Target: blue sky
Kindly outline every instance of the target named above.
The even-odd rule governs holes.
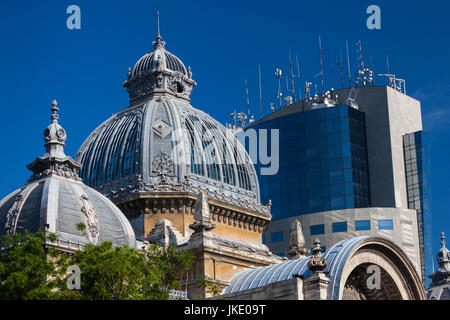
[[[337,86],[330,70],[342,53],[345,61],[345,40],[349,41],[351,65],[353,72],[357,66],[355,43],[362,40],[366,64],[372,56],[375,73],[386,73],[385,61],[388,54],[391,72],[406,80],[407,93],[421,101],[424,126],[431,136],[432,199],[434,244],[437,249],[441,230],[450,235],[448,200],[450,189],[449,156],[450,124],[449,27],[447,16],[450,9],[449,2],[403,1],[267,1],[121,1],[117,0],[27,1],[2,0],[0,6],[0,37],[2,44],[0,54],[0,88],[2,96],[0,126],[2,144],[0,198],[23,185],[31,173],[24,167],[44,151],[42,133],[50,121],[50,101],[55,98],[60,104],[60,122],[68,132],[66,153],[73,156],[87,135],[109,116],[127,106],[128,96],[122,85],[128,69],[143,55],[151,49],[156,30],[156,9],[161,11],[161,34],[167,43],[166,48],[192,67],[193,77],[198,83],[192,94],[192,104],[223,122],[231,120],[229,115],[234,109],[246,111],[244,80],[248,81],[252,109],[259,118],[258,85],[258,64],[262,64],[263,114],[269,113],[269,102],[276,102],[277,85],[274,75],[276,66],[287,72],[289,51],[299,55],[302,83],[307,80],[320,84],[314,76],[320,71],[318,56],[318,34],[322,36],[326,88]],[[365,9],[373,3],[381,7],[381,30],[367,30]],[[66,7],[76,3],[81,9],[81,30],[68,30],[66,26]]]

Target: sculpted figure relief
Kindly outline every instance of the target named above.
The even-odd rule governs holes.
[[[99,223],[97,213],[90,200],[86,194],[82,194],[80,198],[81,202],[81,211],[83,212],[86,223],[86,229],[89,240],[92,244],[97,244],[99,239]]]

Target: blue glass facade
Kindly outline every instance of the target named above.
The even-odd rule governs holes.
[[[271,241],[272,243],[277,242],[283,241],[283,232],[281,231],[277,231],[279,232],[275,232],[271,234]]]
[[[261,198],[263,203],[270,199],[272,203],[272,220],[277,220],[293,216],[316,212],[351,208],[370,207],[370,197],[365,128],[365,113],[348,106],[337,106],[300,112],[265,121],[254,126],[255,129],[279,129],[279,158],[280,167],[278,173],[274,175],[259,175]],[[258,174],[260,170],[259,162],[256,166]],[[271,150],[270,144],[270,140],[268,150]]]
[[[347,222],[336,222],[332,224],[332,231],[333,233],[338,232],[347,232]]]
[[[430,164],[430,160],[428,136],[424,131],[418,131],[413,133],[404,135],[403,140],[407,189],[408,207],[417,211],[419,237],[419,241],[421,250],[421,260],[423,280],[428,284],[431,281],[424,276],[433,274],[432,265],[434,257],[432,249],[431,210]]]
[[[325,233],[325,229],[324,224],[321,224],[317,225],[311,225],[310,228],[310,234],[311,236],[316,235],[320,235]]]
[[[371,225],[370,220],[356,220],[355,223],[355,230],[358,231],[369,230],[371,229]]]
[[[383,220],[378,220],[378,226],[379,230],[393,230],[393,221],[389,219],[381,219]]]

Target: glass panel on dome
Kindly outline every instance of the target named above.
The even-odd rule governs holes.
[[[186,119],[185,124],[188,132],[189,138],[191,155],[190,158],[190,169],[191,173],[199,175],[204,175],[203,164],[203,160],[201,156],[201,151],[198,147],[195,141],[195,135],[193,127],[190,122]]]

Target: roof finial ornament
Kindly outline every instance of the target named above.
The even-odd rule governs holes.
[[[47,150],[46,155],[54,157],[65,158],[64,149],[66,138],[67,138],[65,130],[58,124],[59,117],[58,110],[59,112],[58,104],[56,100],[52,100],[51,105],[52,105],[51,110],[52,111],[51,118],[52,122],[44,131],[44,138],[46,150]]]
[[[66,132],[62,126],[58,123],[59,117],[58,112],[59,110],[57,101],[53,100],[51,103],[51,110],[52,112],[51,117],[52,123],[43,131],[46,152],[42,157],[38,157],[30,164],[26,167],[34,173],[28,181],[30,182],[43,177],[43,176],[56,175],[80,181],[78,173],[81,168],[81,164],[75,161],[70,157],[66,156],[64,152],[65,142],[67,138]]]
[[[450,251],[446,248],[446,244],[445,240],[446,238],[444,232],[441,232],[440,235],[441,243],[441,247],[438,252],[436,256],[439,267],[434,274],[427,276],[432,279],[432,283],[429,290],[434,287],[444,285],[442,288],[447,287],[450,282]]]
[[[159,17],[159,9],[157,12],[157,39],[158,37],[161,38],[160,34],[160,30]]]
[[[59,117],[58,113],[57,113],[59,110],[57,101],[55,99],[51,101],[52,107],[51,109],[52,113],[51,117],[52,123],[58,123]]]
[[[163,47],[165,46],[165,42],[164,41],[160,41],[163,39],[162,38],[160,34],[160,30],[159,13],[159,9],[157,12],[157,34],[153,43],[154,47]]]
[[[323,258],[322,254],[322,250],[320,241],[318,238],[314,240],[314,246],[311,250],[313,254],[308,262],[308,267],[311,271],[316,272],[321,272],[326,268],[327,264],[327,262],[325,258]]]

